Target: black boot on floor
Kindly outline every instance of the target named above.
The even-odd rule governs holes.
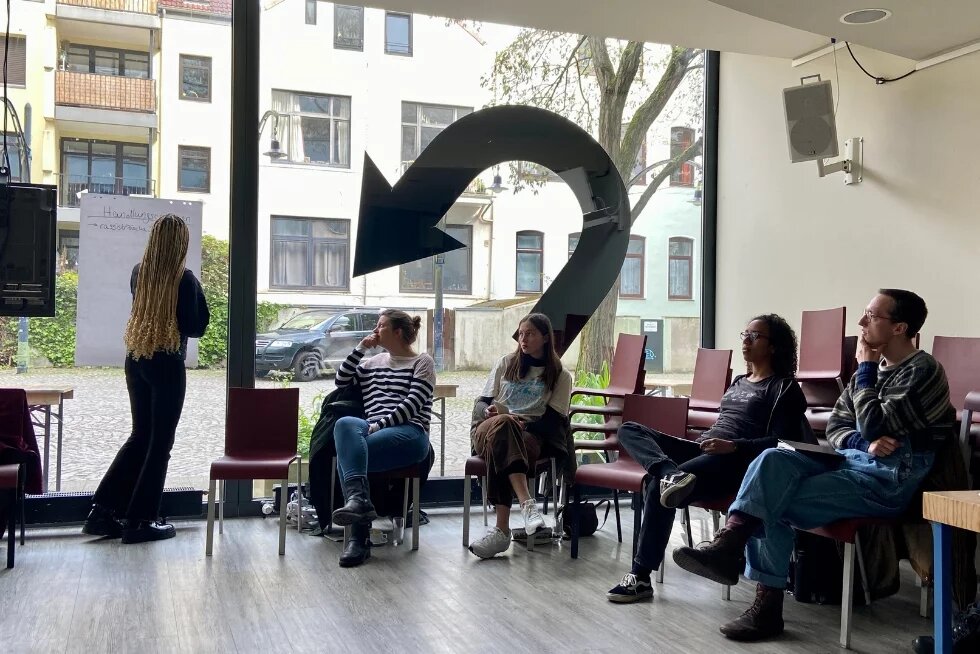
[[[720,627],[721,633],[730,639],[740,641],[755,641],[773,637],[782,634],[784,630],[784,624],[782,616],[784,590],[771,588],[758,583],[754,603],[738,618]]]
[[[166,523],[153,521],[138,521],[128,520],[125,527],[122,532],[122,543],[127,544],[133,544],[154,541],[163,540],[175,537],[175,528],[171,525]]]
[[[123,526],[121,522],[115,518],[112,511],[99,505],[94,504],[82,528],[82,533],[93,536],[100,536],[110,538],[119,538],[122,534],[123,530]]]
[[[366,561],[370,556],[371,545],[368,539],[370,531],[370,523],[355,524],[350,527],[350,537],[339,560],[340,567],[355,567],[360,565]]]
[[[366,476],[355,476],[342,482],[346,504],[333,512],[332,517],[334,523],[340,526],[345,526],[364,523],[369,523],[378,517],[375,508],[370,499],[370,493],[368,480]]]
[[[974,654],[980,650],[980,602],[968,606],[967,610],[959,613],[954,617],[952,633],[952,654]],[[934,654],[935,648],[933,636],[919,636],[913,643],[914,654]]]

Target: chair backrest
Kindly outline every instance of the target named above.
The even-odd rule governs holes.
[[[732,350],[722,350],[703,348],[698,348],[690,399],[690,408],[717,410],[720,406],[720,402],[725,391],[731,383],[732,372],[731,368]]]
[[[624,394],[631,393],[643,393],[644,369],[646,336],[620,333],[618,338],[610,373],[609,389],[620,391]]]
[[[972,337],[957,337],[935,336],[932,351],[932,355],[944,368],[948,381],[950,393],[950,401],[958,411],[963,409],[967,393],[980,390],[980,338]]]
[[[299,388],[268,389],[229,388],[226,422],[225,445],[225,454],[231,456],[290,456],[296,454],[298,429]]]
[[[844,334],[846,314],[846,307],[813,311],[803,311],[800,336],[800,346],[798,380],[836,380],[842,377],[844,366]]]
[[[689,403],[689,399],[685,397],[669,397],[651,396],[639,394],[630,394],[625,396],[622,422],[632,421],[671,436],[679,438],[686,438]],[[619,457],[632,460],[621,444],[619,448]]]

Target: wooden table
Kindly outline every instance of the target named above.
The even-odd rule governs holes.
[[[57,440],[55,490],[61,491],[61,483],[64,400],[73,399],[73,388],[25,388],[32,422],[35,426],[44,428],[43,477],[43,492],[50,492],[49,479],[49,462],[51,438],[51,422],[53,416],[57,421]],[[52,407],[57,407],[57,412],[53,414]]]
[[[644,389],[651,395],[667,396],[669,390],[671,396],[689,394],[692,386],[692,379],[688,378],[677,378],[673,379],[656,379],[644,381]]]
[[[434,407],[431,411],[432,415],[439,418],[441,427],[440,448],[440,476],[445,476],[445,450],[446,428],[446,407],[445,402],[446,398],[453,398],[457,396],[458,385],[452,384],[439,384],[437,383],[434,390],[433,403],[440,402],[440,410],[436,411]]]
[[[951,573],[951,527],[956,527],[980,533],[980,493],[971,490],[964,491],[927,492],[923,494],[923,517],[932,523],[934,555],[934,653],[939,654],[952,654]]]

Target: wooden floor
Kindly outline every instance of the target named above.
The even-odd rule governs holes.
[[[738,615],[750,603],[754,586],[744,580],[733,589],[731,602],[721,600],[719,586],[681,571],[671,562],[653,600],[631,605],[611,605],[603,595],[629,568],[630,511],[624,511],[624,545],[617,544],[613,520],[595,537],[583,539],[578,561],[570,560],[567,543],[530,552],[514,548],[498,560],[480,561],[461,546],[461,512],[432,513],[432,523],[422,527],[421,549],[381,547],[366,565],[352,570],[337,567],[340,544],[289,531],[285,557],[277,556],[277,520],[247,519],[227,521],[224,535],[217,535],[213,559],[204,557],[204,522],[178,523],[175,540],[132,546],[80,536],[77,528],[29,530],[27,546],[18,549],[16,569],[0,571],[0,641],[5,652],[493,652],[755,652],[837,652],[839,608],[804,605],[786,597],[787,633],[779,640],[747,646],[728,641],[716,631],[719,624]],[[931,632],[931,622],[917,615],[918,592],[910,571],[905,567],[901,593],[854,612],[853,649],[860,652],[908,652],[916,634]],[[474,533],[482,534],[482,520],[474,520]],[[695,539],[704,524],[695,519]]]

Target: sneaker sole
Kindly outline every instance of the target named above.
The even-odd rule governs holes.
[[[617,603],[632,603],[650,599],[652,599],[654,595],[652,589],[648,592],[635,595],[624,595],[609,593],[607,593],[607,598],[610,602]]]
[[[689,475],[683,482],[672,485],[663,492],[660,497],[660,504],[666,508],[674,509],[681,505],[686,498],[689,497],[693,489],[693,485],[696,480],[695,475]]]
[[[706,565],[701,561],[695,557],[685,548],[678,548],[673,551],[672,557],[675,563],[681,568],[689,572],[724,585],[732,586],[737,585],[739,578],[738,573],[733,577],[728,577],[718,573],[714,568]]]
[[[468,549],[470,552],[482,560],[488,560],[495,557],[496,555],[505,553],[509,548],[509,547],[501,551],[492,553],[488,555],[481,554],[474,550],[471,545]]]
[[[371,522],[379,517],[375,511],[367,513],[359,513],[345,512],[338,510],[332,514],[333,523],[339,526],[350,526],[356,524],[361,524]]]

